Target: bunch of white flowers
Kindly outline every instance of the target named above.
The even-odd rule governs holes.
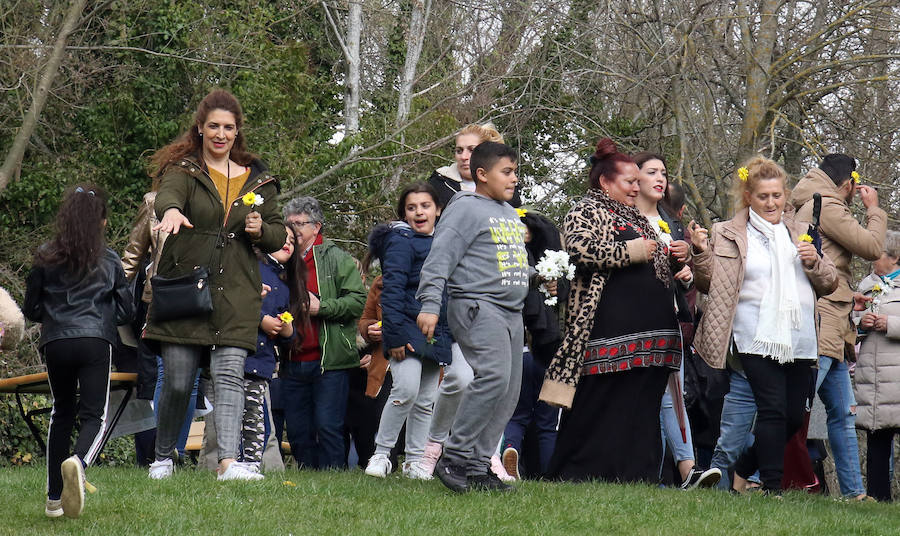
[[[545,280],[556,280],[564,278],[570,281],[574,278],[575,272],[575,266],[569,262],[569,255],[566,251],[560,250],[546,250],[543,256],[535,267],[539,275]],[[546,298],[544,301],[545,305],[553,306],[558,303],[557,297],[551,295],[543,285],[539,289]]]

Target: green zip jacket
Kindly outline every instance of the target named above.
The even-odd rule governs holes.
[[[179,233],[168,236],[161,254],[156,275],[174,277],[190,273],[195,266],[208,266],[210,274],[209,283],[214,310],[207,315],[159,322],[153,321],[152,304],[144,337],[151,340],[182,344],[210,346],[214,345],[238,347],[254,352],[261,306],[261,279],[257,260],[251,248],[254,244],[267,254],[279,249],[285,244],[286,234],[276,197],[279,189],[276,180],[259,160],[251,161],[249,176],[240,191],[241,196],[252,191],[264,198],[263,206],[251,207],[262,215],[262,236],[255,242],[245,233],[245,218],[252,208],[244,205],[240,197],[226,210],[214,184],[198,158],[185,157],[170,165],[163,176],[155,204],[155,211],[160,220],[169,208],[178,208],[195,227],[181,227]],[[216,248],[216,240],[221,234],[221,238]]]
[[[318,317],[320,321],[319,338],[321,349],[321,365],[323,370],[347,369],[360,366],[356,343],[357,323],[363,311],[367,294],[354,259],[330,240],[324,239],[322,244],[313,247],[320,302]]]

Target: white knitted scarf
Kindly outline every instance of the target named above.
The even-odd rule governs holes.
[[[772,261],[771,281],[769,287],[761,301],[757,328],[752,345],[748,353],[769,356],[782,364],[794,361],[792,342],[792,331],[800,328],[801,311],[795,273],[795,262],[797,251],[783,222],[773,225],[756,213],[750,208],[750,224],[767,238],[769,254]]]

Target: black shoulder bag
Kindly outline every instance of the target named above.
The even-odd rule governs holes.
[[[151,317],[155,321],[167,321],[208,314],[213,311],[213,307],[209,285],[209,270],[207,266],[195,266],[190,273],[175,277],[165,277],[158,275],[151,277],[152,301]],[[221,229],[213,245],[208,265],[212,262],[212,256],[221,238]]]

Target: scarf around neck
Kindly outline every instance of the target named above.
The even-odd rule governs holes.
[[[749,223],[767,239],[767,246],[772,265],[770,284],[761,301],[756,332],[749,353],[770,356],[781,364],[793,362],[792,331],[800,328],[801,312],[795,272],[794,260],[797,256],[796,249],[783,222],[774,225],[764,219],[751,208]]]
[[[652,256],[652,262],[656,278],[668,288],[673,280],[668,257],[668,249],[654,230],[648,219],[640,213],[636,207],[629,206],[613,199],[603,190],[591,188],[589,193],[597,202],[600,207],[609,211],[622,223],[630,223],[642,238],[655,241],[659,243]]]

